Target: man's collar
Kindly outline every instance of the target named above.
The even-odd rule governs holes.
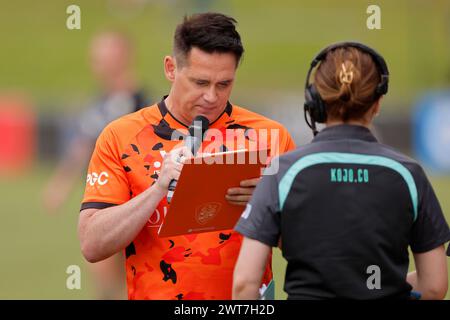
[[[187,128],[188,128],[189,124],[186,124],[179,120],[169,111],[165,102],[165,99],[169,96],[167,95],[166,94],[158,104],[158,107],[163,118],[168,114],[177,122],[183,126]],[[229,118],[231,116],[232,112],[232,105],[228,100],[227,103],[226,107],[219,117],[211,123],[210,122],[210,126],[217,122],[220,119],[226,114]]]
[[[346,139],[360,140],[370,142],[378,142],[378,141],[367,127],[356,125],[342,124],[340,125],[335,125],[325,128],[319,132],[312,142],[328,141],[333,140],[348,140]]]

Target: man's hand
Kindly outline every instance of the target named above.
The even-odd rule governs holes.
[[[183,147],[184,148],[175,149],[170,152],[165,154],[164,157],[159,177],[155,184],[155,186],[159,189],[167,191],[170,183],[173,179],[178,181],[184,162],[188,158],[193,156],[187,148]]]
[[[241,181],[240,186],[228,189],[227,193],[225,197],[230,204],[245,206],[249,202],[257,184],[261,178],[260,177]]]

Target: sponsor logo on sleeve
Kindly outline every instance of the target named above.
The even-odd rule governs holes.
[[[109,176],[107,172],[104,171],[98,174],[97,172],[88,173],[86,183],[90,185],[91,186],[95,186],[93,185],[97,184],[101,186],[107,184]]]

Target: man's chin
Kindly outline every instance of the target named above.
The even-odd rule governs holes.
[[[218,119],[222,113],[223,112],[217,112],[217,109],[210,109],[199,107],[197,107],[194,116],[194,118],[198,116],[202,116],[206,117],[209,121],[210,123]]]

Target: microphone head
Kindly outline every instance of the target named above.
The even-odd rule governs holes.
[[[208,128],[209,126],[209,121],[205,116],[199,115],[198,114],[193,120],[191,124],[188,129],[190,137],[191,136],[196,136],[196,131],[198,136],[200,132],[203,139],[203,135]]]

